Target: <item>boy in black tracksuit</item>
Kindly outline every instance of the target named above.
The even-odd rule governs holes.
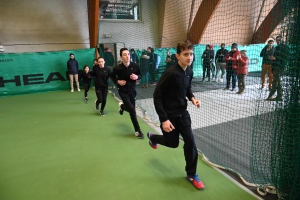
[[[91,75],[95,77],[95,90],[97,98],[97,99],[95,102],[95,107],[97,111],[99,108],[99,104],[101,104],[100,113],[101,116],[105,116],[104,109],[105,108],[108,91],[108,80],[111,72],[110,68],[105,66],[104,64],[105,64],[104,58],[100,58],[102,57],[98,58],[98,65],[95,65],[92,72],[91,71]]]
[[[119,94],[123,102],[124,103],[120,102],[119,104],[120,110],[119,112],[122,116],[124,110],[128,112],[129,112],[135,131],[135,135],[138,139],[142,139],[145,137],[144,136],[140,128],[137,118],[135,109],[135,105],[136,89],[135,91],[136,84],[136,80],[141,79],[141,75],[140,70],[137,64],[132,62],[130,62],[130,54],[127,48],[121,48],[120,50],[120,54],[122,61],[122,63],[116,66],[113,70],[110,77],[117,86]]]
[[[163,135],[155,135],[150,132],[146,133],[149,139],[149,144],[152,148],[156,149],[159,144],[172,148],[178,147],[179,143],[179,133],[183,137],[184,143],[184,154],[186,163],[185,170],[187,175],[186,179],[194,185],[197,189],[204,189],[204,184],[200,181],[196,172],[197,166],[198,154],[191,127],[191,119],[188,111],[187,110],[187,98],[196,106],[199,108],[201,104],[200,100],[196,100],[191,90],[191,83],[193,76],[193,70],[189,67],[193,60],[193,44],[189,42],[182,42],[177,45],[177,52],[176,56],[179,62],[167,69],[162,75],[155,89],[153,96],[155,109],[159,117],[161,124],[160,125]]]
[[[85,101],[88,101],[88,92],[90,88],[91,82],[91,72],[88,65],[85,65],[84,68],[82,76],[83,81],[84,85],[84,89],[85,91],[84,90]]]

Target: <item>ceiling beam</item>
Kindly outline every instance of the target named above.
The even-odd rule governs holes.
[[[280,22],[282,18],[281,16],[282,14],[282,8],[281,3],[282,5],[282,0],[278,0],[278,1],[266,17],[258,28],[253,35],[252,39],[251,44],[257,44],[266,42],[266,40],[267,40],[278,25]]]
[[[90,44],[90,48],[94,48],[97,46],[98,40],[98,29],[99,23],[98,25],[99,12],[99,8],[100,0],[87,0],[88,10],[88,14],[89,32]]]
[[[221,1],[222,0],[203,0],[201,3],[194,19],[191,27],[187,35],[188,35],[188,39],[193,43],[196,44],[200,43],[202,37],[210,20],[216,9]]]

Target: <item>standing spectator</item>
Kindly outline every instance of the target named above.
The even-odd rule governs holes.
[[[261,82],[261,88],[259,89],[263,89],[265,87],[266,79],[266,75],[268,75],[268,87],[270,91],[272,87],[272,78],[273,80],[272,68],[271,63],[272,65],[272,60],[270,59],[269,58],[274,55],[274,53],[275,49],[273,45],[274,41],[273,40],[269,40],[267,44],[262,50],[260,54],[260,57],[263,57],[262,65]]]
[[[67,68],[69,76],[70,82],[71,92],[74,92],[74,87],[73,82],[74,78],[77,86],[77,90],[80,91],[80,87],[78,79],[78,63],[73,53],[70,53],[69,58],[69,60],[67,62]]]
[[[241,54],[237,55],[237,69],[236,71],[238,79],[238,92],[235,94],[242,94],[244,92],[246,84],[245,83],[246,80],[245,80],[248,73],[249,58],[247,57],[245,49],[240,51]]]
[[[226,49],[225,48],[225,43],[222,43],[221,46],[221,48],[217,51],[216,56],[216,70],[215,81],[218,82],[218,77],[220,69],[221,71],[220,82],[223,82],[223,77],[225,73],[226,62],[225,59],[226,55],[230,52]]]
[[[149,57],[145,51],[143,51],[142,54],[140,61],[140,69],[142,77],[141,80],[142,88],[148,88],[149,80]]]
[[[115,64],[114,65],[115,60],[113,55],[110,49],[106,47],[105,49],[104,47],[103,59],[104,57],[105,62],[105,66],[107,66],[111,68],[112,70],[112,68]]]
[[[93,71],[91,73],[95,78],[95,90],[97,98],[97,99],[95,102],[95,109],[98,110],[99,108],[99,104],[101,104],[101,107],[99,112],[101,116],[105,116],[104,107],[105,109],[108,91],[108,80],[111,73],[111,71],[109,67],[107,66],[105,66],[105,62],[104,58],[99,57],[98,60],[98,65],[96,65],[93,67]]]
[[[88,101],[88,92],[90,88],[91,82],[91,74],[90,69],[88,65],[85,65],[83,71],[82,77],[84,85],[84,93],[85,101]]]
[[[149,144],[153,149],[157,149],[158,144],[171,148],[177,148],[179,144],[179,134],[183,137],[184,143],[183,150],[184,148],[184,155],[186,163],[185,169],[186,173],[186,179],[193,184],[196,189],[204,189],[204,185],[198,177],[197,168],[198,154],[193,135],[191,125],[191,119],[188,111],[187,110],[187,98],[196,106],[199,108],[201,104],[200,100],[196,100],[191,90],[191,84],[193,77],[193,72],[189,66],[192,62],[193,58],[193,52],[194,48],[192,43],[188,42],[182,42],[177,45],[177,52],[176,56],[178,60],[176,64],[167,69],[162,75],[153,95],[155,109],[159,117],[161,123],[160,127],[162,131],[163,135],[155,135],[150,132],[146,133],[149,139]]]
[[[171,55],[169,55],[168,57],[167,55],[166,64],[166,69],[167,69],[173,65],[175,63],[172,62]]]
[[[139,64],[138,63],[138,59],[137,54],[136,54],[134,49],[132,49],[130,50],[131,54],[131,62]]]
[[[104,62],[106,67],[110,68],[111,71],[115,65],[115,60],[113,55],[110,49],[108,48],[104,48],[103,59],[104,57],[105,62]],[[113,83],[109,78],[108,83],[109,87],[112,88],[114,87],[114,84]]]
[[[204,82],[205,78],[208,77],[208,82],[210,82],[210,75],[211,67],[211,63],[214,57],[214,56],[211,51],[210,49],[210,45],[206,45],[206,49],[204,51],[202,55],[203,63],[203,77],[202,82]]]
[[[225,58],[226,62],[226,88],[225,86],[224,90],[229,90],[230,82],[232,82],[232,87],[231,91],[234,91],[236,87],[237,75],[236,76],[237,62],[237,57],[240,53],[238,50],[238,45],[235,43],[233,43],[231,49],[231,51],[227,54]]]
[[[167,63],[168,57],[171,57],[171,54],[169,50],[167,50],[166,53],[166,60],[163,62]]]
[[[214,79],[215,75],[215,71],[214,58],[215,58],[214,53],[213,45],[208,46],[210,47],[210,51],[212,58],[210,62],[210,67],[212,75],[212,79]]]
[[[135,135],[138,139],[142,139],[145,137],[144,136],[141,130],[137,119],[135,107],[136,89],[135,90],[136,84],[136,80],[140,79],[141,77],[140,69],[136,63],[130,62],[130,54],[128,49],[126,48],[121,48],[120,51],[120,56],[122,60],[122,63],[113,68],[113,70],[110,77],[117,86],[118,88],[118,92],[123,102],[119,102],[119,106],[120,110],[119,111],[120,115],[123,115],[124,110],[126,111],[130,114],[131,120],[135,130]]]
[[[147,50],[148,54],[147,54],[149,57],[149,69],[150,75],[151,85],[154,86],[156,85],[156,81],[155,79],[156,73],[155,75],[156,67],[156,62],[154,54],[154,49],[150,47],[148,47]]]
[[[275,48],[274,55],[269,57],[269,59],[273,61],[272,64],[272,69],[273,77],[272,88],[267,99],[265,100],[276,101],[282,101],[282,96],[283,98],[282,92],[281,77],[284,71],[287,64],[288,57],[289,51],[288,47],[284,44],[283,45],[282,36],[277,36],[276,39],[277,46]],[[277,95],[275,99],[273,96],[276,92],[277,90]]]

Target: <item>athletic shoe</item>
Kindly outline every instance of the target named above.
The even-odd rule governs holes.
[[[88,101],[88,99],[89,98],[85,97],[85,101]]]
[[[99,108],[99,104],[97,104],[97,99],[95,102],[95,109],[98,110]]]
[[[78,92],[81,91],[78,87],[78,90],[77,88]]]
[[[154,134],[152,132],[148,132],[147,135],[147,136],[149,140],[149,144],[153,149],[157,149],[158,145],[157,144],[152,142],[151,139],[151,138]]]
[[[230,90],[228,89],[230,88],[226,87],[222,90]]]
[[[136,133],[135,131],[135,136],[139,139],[144,139],[144,135],[141,131],[137,131]]]
[[[215,78],[215,82],[218,82],[218,80],[219,79]]]
[[[104,111],[101,111],[100,109],[100,116],[105,116],[105,115]]]
[[[74,89],[71,89],[71,92],[74,92]]]
[[[233,88],[229,91],[235,91],[235,88]]]
[[[198,177],[198,174],[193,175],[195,176],[187,176],[186,179],[193,184],[193,185],[196,189],[200,190],[204,189],[204,185],[200,180]]]
[[[221,77],[220,82],[223,82],[223,78],[222,79]]]
[[[124,103],[120,102],[119,103],[119,111],[120,115],[123,115],[124,110],[121,108],[121,105]]]

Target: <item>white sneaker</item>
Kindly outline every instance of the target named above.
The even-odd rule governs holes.
[[[77,88],[78,92],[80,91],[79,87],[78,90]]]
[[[223,78],[222,79],[221,77],[220,82],[223,82]]]
[[[219,79],[215,78],[215,82],[218,82],[218,80]]]
[[[74,89],[71,89],[71,92],[74,92]]]

